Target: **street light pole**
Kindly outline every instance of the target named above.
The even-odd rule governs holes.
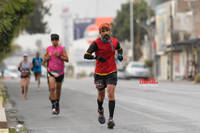
[[[130,33],[131,47],[131,51],[132,49],[131,54],[131,60],[134,61],[134,22],[133,9],[133,0],[130,0]]]

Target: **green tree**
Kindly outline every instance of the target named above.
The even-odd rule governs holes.
[[[148,10],[148,5],[144,0],[139,3],[134,3],[133,8],[134,8],[133,12],[134,18],[134,44],[136,44],[135,49],[137,52],[135,56],[136,58],[136,60],[140,58],[141,54],[141,52],[140,47],[144,40],[144,37],[147,33],[146,28],[145,30],[144,26],[146,23],[149,15],[150,17],[154,15],[154,13],[152,9]],[[112,30],[114,38],[115,37],[122,41],[129,40],[130,42],[130,3],[124,3],[126,4],[122,4],[120,12],[119,10],[116,17],[114,20]]]
[[[50,6],[46,6],[44,5],[45,1],[46,0],[35,0],[34,11],[29,17],[29,24],[25,29],[28,33],[32,34],[39,33],[44,33],[48,32],[47,24],[48,23],[43,20],[45,15],[47,14],[50,15],[49,10],[50,10]]]
[[[0,43],[0,62],[10,51],[11,53],[12,49],[11,45],[13,38],[19,35],[20,31],[22,31],[25,27],[26,26],[28,17],[31,12],[33,12],[34,2],[34,0],[1,0],[0,3]]]

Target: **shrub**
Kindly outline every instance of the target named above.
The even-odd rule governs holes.
[[[197,74],[195,77],[195,83],[200,83],[200,74]]]

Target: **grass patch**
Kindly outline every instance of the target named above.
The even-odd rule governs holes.
[[[4,98],[3,99],[3,103],[7,101],[8,97],[5,91],[0,88],[0,97]]]
[[[27,127],[23,125],[24,126],[18,129],[16,128],[9,128],[9,133],[28,133],[28,128]]]

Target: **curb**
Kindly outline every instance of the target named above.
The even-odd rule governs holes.
[[[9,133],[8,125],[6,117],[5,108],[3,106],[3,101],[4,103],[3,99],[3,95],[2,91],[3,87],[1,80],[0,82],[0,133]]]

